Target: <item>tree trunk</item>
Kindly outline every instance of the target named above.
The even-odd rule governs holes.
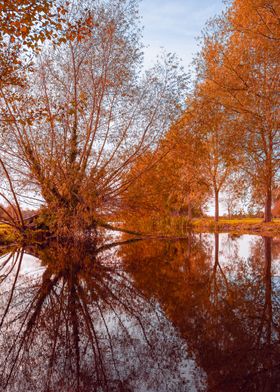
[[[231,210],[232,209],[228,208],[228,219],[231,220]]]
[[[271,212],[272,206],[272,196],[271,185],[269,184],[266,191],[265,207],[264,218],[264,222],[271,222],[272,218],[272,210]]]
[[[192,220],[192,207],[191,202],[189,199],[188,206],[188,219],[191,220]]]
[[[216,188],[215,190],[215,222],[218,222],[219,218],[219,192]]]

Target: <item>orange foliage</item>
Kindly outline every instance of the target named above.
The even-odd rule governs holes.
[[[121,215],[131,228],[154,229],[163,231],[163,226],[168,224],[170,217],[184,216],[191,220],[194,215],[201,215],[203,206],[208,196],[208,186],[202,175],[201,165],[202,163],[197,156],[198,141],[187,127],[187,113],[176,125],[171,128],[156,152],[149,152],[138,159],[128,175],[128,180],[130,178],[134,179],[123,198],[123,207]]]
[[[218,118],[221,130],[224,127],[226,134],[230,135],[230,128],[223,125],[230,122],[235,128],[235,139],[241,147],[238,162],[246,176],[247,182],[259,196],[261,201],[265,206],[265,221],[271,221],[272,192],[276,184],[277,174],[280,168],[279,161],[279,147],[280,139],[279,135],[280,119],[279,113],[280,65],[280,29],[279,20],[280,6],[279,1],[236,0],[229,8],[225,17],[216,19],[208,25],[209,31],[205,36],[203,49],[197,61],[199,79],[198,86],[204,86],[204,95],[211,104],[222,107],[224,119]],[[206,126],[205,117],[201,119],[202,125]],[[213,121],[213,113],[210,120]]]

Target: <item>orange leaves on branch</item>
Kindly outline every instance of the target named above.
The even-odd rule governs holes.
[[[74,23],[68,23],[67,31],[66,34],[66,38],[70,40],[71,41],[77,40],[79,42],[91,36],[92,34],[92,29],[94,28],[94,24],[93,17],[90,15],[85,18],[77,21]]]
[[[0,2],[0,62],[1,66],[0,73],[0,78],[2,85],[22,85],[26,75],[24,74],[30,67],[31,56],[39,51],[41,44],[47,39],[51,39],[54,44],[59,43],[63,32],[63,25],[66,20],[64,16],[66,13],[66,8],[62,7],[56,9],[54,0],[7,0]]]
[[[39,40],[43,41],[47,38],[58,38],[58,31],[62,29],[62,25],[65,21],[65,15],[67,11],[64,7],[55,8],[53,0],[28,0],[23,2],[19,0],[5,0],[4,4],[1,5],[0,10],[0,46],[4,44],[4,38],[8,37],[12,43],[17,42],[18,44],[26,46],[30,48],[35,48]]]

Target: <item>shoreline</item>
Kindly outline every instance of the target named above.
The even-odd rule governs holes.
[[[255,218],[245,218],[243,219],[220,219],[217,223],[213,220],[196,219],[192,221],[190,227],[194,232],[205,233],[220,233],[245,234],[269,236],[280,236],[280,219],[276,219],[271,222],[266,223],[261,220],[263,219]]]
[[[187,238],[188,233],[228,233],[234,235],[252,235],[272,237],[280,237],[280,219],[274,219],[272,222],[266,223],[259,218],[225,219],[221,218],[217,223],[214,219],[204,218],[196,218],[187,223],[184,230],[176,233],[176,229],[168,232],[140,233],[128,230],[118,228],[117,231],[136,236],[137,239],[170,239],[174,238],[181,239]],[[41,230],[29,231],[26,232],[26,236],[22,237],[14,230],[10,226],[0,224],[0,245],[2,246],[16,244],[25,242],[30,243],[41,243],[43,239],[45,232]],[[111,225],[108,229],[112,229]]]

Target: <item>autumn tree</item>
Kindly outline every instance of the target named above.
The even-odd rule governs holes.
[[[187,145],[190,141],[189,134],[193,135],[194,152],[192,156],[192,165],[197,168],[200,176],[211,191],[215,202],[215,221],[219,220],[219,198],[220,192],[224,190],[231,175],[236,168],[236,163],[237,145],[235,137],[235,128],[228,117],[226,109],[218,102],[211,97],[211,86],[206,82],[202,82],[197,84],[196,88],[192,95],[187,102],[188,106],[186,113],[188,119],[186,125],[185,142]]]
[[[197,160],[198,139],[187,129],[188,119],[185,112],[182,117],[174,124],[162,139],[156,151],[149,150],[145,155],[139,157],[127,175],[128,180],[133,182],[124,194],[122,200],[124,207],[121,215],[123,220],[134,230],[153,231],[165,232],[170,230],[185,231],[187,221],[189,224],[193,217],[202,215],[202,209],[209,196],[209,188],[202,175],[200,164]],[[142,173],[140,177],[137,173]]]
[[[29,76],[28,90],[1,88],[3,135],[2,142],[6,152],[2,157],[10,167],[13,161],[16,176],[20,175],[30,189],[39,192],[45,202],[47,219],[52,228],[66,234],[92,228],[108,219],[120,205],[120,197],[129,185],[126,174],[139,156],[151,148],[155,150],[158,140],[180,113],[180,97],[185,87],[185,76],[180,70],[173,56],[167,55],[150,70],[143,73],[137,2],[130,0],[122,2],[114,0],[109,2],[91,3],[83,2],[73,5],[70,28],[65,42],[53,49],[48,45],[38,58],[33,74]],[[74,21],[86,20],[87,28]]]
[[[188,107],[177,124],[175,128],[170,130],[165,141],[173,140],[174,147],[170,156],[172,162],[178,161],[179,167],[175,173],[176,177],[176,185],[172,191],[179,201],[187,207],[188,217],[190,221],[195,214],[197,216],[202,214],[202,211],[211,193],[211,188],[204,174],[205,161],[202,157],[202,152],[203,144],[196,131],[195,127],[193,127],[193,115],[194,113],[187,102]]]
[[[211,97],[225,107],[229,113],[229,117],[233,119],[240,129],[238,139],[242,140],[243,150],[242,156],[245,160],[242,165],[251,186],[257,193],[262,195],[262,201],[265,207],[264,218],[266,222],[271,221],[272,193],[278,180],[279,168],[279,81],[279,39],[280,35],[279,22],[279,1],[260,1],[256,2],[251,0],[242,1],[236,0],[229,8],[225,16],[211,22],[209,26],[210,31],[206,34],[202,53],[203,63],[201,75],[211,86]]]
[[[247,182],[239,166],[233,172],[228,179],[226,187],[223,193],[223,201],[227,211],[228,218],[231,219],[234,215],[238,215],[243,214],[252,199],[253,195],[249,195],[251,197],[248,197],[248,189],[247,191],[246,186]]]

